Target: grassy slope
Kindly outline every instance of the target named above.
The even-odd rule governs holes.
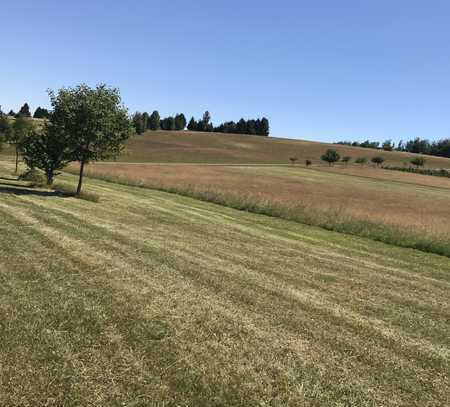
[[[435,253],[450,256],[450,179],[369,168],[352,169],[352,166],[331,169],[284,166],[242,166],[174,165],[159,165],[131,163],[107,163],[87,166],[87,175],[132,185],[136,185],[174,192],[233,207],[276,216],[334,230],[358,235],[405,247],[418,248]],[[77,166],[72,166],[69,171],[78,171]]]
[[[134,137],[129,141],[127,151],[120,159],[120,161],[138,162],[163,162],[210,163],[289,163],[289,157],[295,156],[299,158],[299,162],[303,163],[306,159],[310,159],[314,162],[319,162],[322,154],[329,148],[333,148],[339,151],[342,156],[349,155],[355,158],[364,156],[369,158],[378,155],[385,157],[388,165],[401,165],[415,155],[410,153],[377,151],[377,150],[298,140],[227,134],[192,132],[159,132],[150,132]],[[450,159],[428,156],[427,161],[428,166],[438,168],[450,168]]]
[[[0,406],[38,406],[42,405],[145,406],[151,405],[228,406],[445,406],[449,404],[449,315],[450,259],[394,247],[281,220],[243,212],[160,192],[89,180],[88,189],[102,195],[100,204],[27,191],[4,185],[12,182],[0,180],[0,397]]]

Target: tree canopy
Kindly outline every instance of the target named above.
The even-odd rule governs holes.
[[[321,156],[321,160],[327,162],[330,166],[334,163],[339,161],[340,157],[339,153],[335,150],[333,149],[329,149]]]
[[[49,94],[53,111],[49,119],[54,131],[64,138],[67,147],[69,160],[80,162],[80,169],[77,196],[81,193],[84,165],[90,162],[114,157],[118,155],[132,132],[127,110],[122,104],[119,89],[100,84],[95,89],[83,84],[72,88],[62,88],[56,93],[50,90]]]

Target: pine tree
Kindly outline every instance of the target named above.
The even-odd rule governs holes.
[[[132,118],[132,122],[134,127],[137,134],[142,134],[145,130],[142,114],[140,112],[136,112],[133,116]]]
[[[46,109],[39,106],[35,111],[33,117],[36,118],[48,118],[49,116],[49,111]]]
[[[176,128],[175,118],[171,116],[169,117],[168,118],[168,130],[172,131],[177,129]]]
[[[176,130],[184,130],[184,129],[186,126],[186,119],[184,115],[184,114],[180,113],[182,114],[177,114],[175,117],[175,124]]]
[[[212,131],[212,125],[210,125],[211,116],[208,110],[204,112],[201,122],[198,123],[198,130],[203,131]]]
[[[196,120],[195,120],[193,116],[190,120],[187,127],[189,131],[197,131],[198,127]]]
[[[143,112],[142,117],[142,121],[143,131],[146,131],[148,129],[149,121],[149,114],[147,112]]]
[[[256,134],[256,121],[254,120],[248,120],[247,123],[247,134],[254,135]]]
[[[237,124],[237,133],[242,134],[246,134],[247,132],[247,121],[242,118],[241,118]]]
[[[151,115],[149,119],[149,123],[148,128],[151,130],[158,130],[162,127],[160,125],[160,121],[161,121],[159,112],[155,110]]]
[[[21,108],[17,116],[20,117],[31,117],[30,109],[28,104],[26,102]]]
[[[269,126],[269,122],[267,118],[263,117],[261,120],[259,135],[264,136],[269,136],[269,131],[270,127]]]

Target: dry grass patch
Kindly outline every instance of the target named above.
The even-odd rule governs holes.
[[[341,156],[362,157],[371,157],[379,155],[386,159],[386,164],[401,166],[417,155],[403,152],[389,152],[363,148],[300,140],[244,135],[194,132],[184,131],[180,132],[172,131],[155,131],[132,137],[128,142],[126,152],[118,160],[126,162],[181,163],[237,163],[246,164],[251,163],[268,164],[272,163],[283,164],[289,164],[289,157],[297,156],[299,164],[304,164],[307,158],[315,164],[320,163],[320,156],[329,148],[337,149]],[[426,165],[433,168],[450,168],[450,160],[446,158],[426,156]]]

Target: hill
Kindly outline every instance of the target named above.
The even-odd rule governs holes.
[[[354,158],[363,157],[383,156],[389,165],[402,165],[417,154],[400,152],[388,152],[377,150],[300,140],[244,135],[181,131],[154,131],[135,136],[129,140],[126,151],[118,160],[125,162],[183,163],[222,163],[287,164],[292,156],[299,158],[299,163],[303,163],[308,158],[314,163],[319,163],[321,155],[329,148],[336,149],[342,156],[348,155]],[[450,159],[430,156],[426,156],[428,166],[434,168],[450,168]]]
[[[448,329],[450,274],[449,258],[396,247],[275,218],[240,211],[167,193],[88,179],[87,190],[100,196],[100,204],[76,199],[45,190],[30,189],[10,176],[12,165],[0,162],[0,390],[0,406],[46,405],[199,406],[376,406],[447,406],[449,402],[450,348]],[[61,180],[73,186],[75,178],[65,173]]]

